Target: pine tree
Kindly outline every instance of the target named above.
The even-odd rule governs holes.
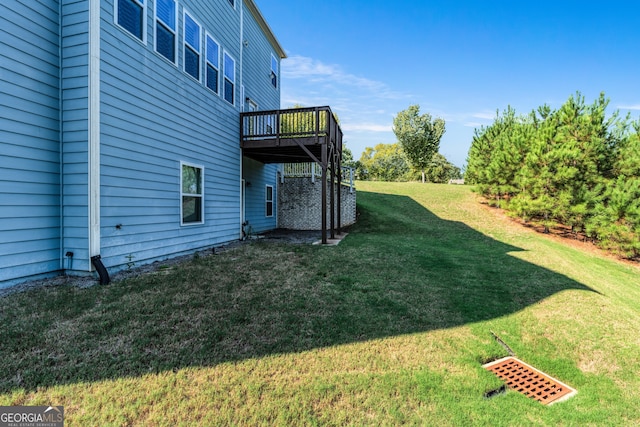
[[[532,220],[542,222],[547,233],[553,224],[559,223],[570,226],[575,233],[583,232],[598,241],[600,245],[629,257],[640,257],[640,121],[633,123],[634,132],[630,133],[629,116],[621,120],[616,112],[607,119],[606,112],[609,102],[602,93],[590,106],[586,104],[583,96],[578,92],[573,95],[556,111],[545,105],[526,117],[517,117],[510,107],[490,125],[476,131],[469,153],[466,178],[469,183],[475,183],[479,192],[487,198],[492,198],[526,221]]]

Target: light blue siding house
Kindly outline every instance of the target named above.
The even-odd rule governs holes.
[[[280,61],[286,55],[252,0],[10,0],[0,4],[0,288],[26,280],[62,274],[93,274],[103,266],[110,272],[220,245],[241,238],[246,222],[255,233],[275,228],[279,164],[265,163],[244,157],[240,145],[240,112],[280,108]]]

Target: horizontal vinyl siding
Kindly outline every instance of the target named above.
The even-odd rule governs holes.
[[[237,239],[240,231],[240,192],[239,109],[231,105],[183,72],[182,32],[183,6],[203,26],[202,30],[214,34],[213,22],[219,22],[227,28],[224,32],[238,31],[238,20],[223,19],[238,14],[224,1],[179,1],[178,46],[178,67],[171,64],[154,51],[153,34],[153,9],[148,9],[147,45],[138,42],[113,23],[113,1],[103,1],[101,58],[101,250],[104,264],[113,271],[125,267],[129,260],[137,264],[190,252]],[[181,226],[180,195],[180,161],[203,166],[205,175],[204,192],[204,225]],[[214,33],[224,49],[230,50],[229,42],[235,36]],[[238,35],[233,42],[237,49]]]
[[[248,41],[248,47],[244,50],[243,65],[243,83],[245,87],[245,95],[258,103],[259,110],[272,110],[281,108],[280,103],[280,80],[277,88],[272,85],[270,76],[271,68],[271,59],[272,53],[280,63],[280,59],[264,34],[256,22],[252,14],[245,7],[244,18],[244,39]],[[286,108],[291,106],[283,106]]]
[[[0,89],[0,287],[7,286],[18,281],[60,270],[60,176],[59,159],[60,155],[59,90],[59,45],[58,2],[54,0],[11,0],[0,4]]]
[[[278,166],[271,164],[265,165],[252,159],[244,158],[243,167],[243,174],[245,181],[245,220],[248,221],[253,232],[262,232],[276,228],[277,224],[277,170]],[[266,217],[266,186],[270,184],[273,188],[273,217]]]
[[[63,206],[63,253],[70,251],[74,253],[72,270],[90,271],[90,264],[88,246],[88,92],[88,0],[62,0],[62,67],[61,77],[63,114],[62,112]]]
[[[248,41],[248,47],[244,50],[243,65],[243,84],[245,88],[245,96],[250,98],[258,104],[259,110],[271,110],[280,108],[280,94],[279,81],[277,88],[272,85],[270,76],[271,66],[271,56],[276,53],[250,12],[245,7],[244,16],[244,39]],[[243,175],[246,181],[252,184],[245,189],[245,218],[249,223],[253,232],[261,232],[273,229],[277,227],[277,172],[279,165],[267,165],[245,158],[243,164]],[[266,217],[266,185],[271,185],[273,189],[273,217]]]
[[[237,60],[236,71],[238,71],[239,63],[240,27],[240,13],[238,7],[232,8],[227,0],[183,0],[179,2],[180,6],[185,8],[212,36],[215,40],[221,44],[221,49],[224,49]],[[180,22],[182,19],[182,14],[180,14]]]

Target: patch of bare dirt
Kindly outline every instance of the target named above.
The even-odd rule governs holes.
[[[511,223],[530,230],[539,234],[543,234],[548,238],[574,248],[596,255],[616,260],[640,269],[640,260],[634,260],[618,256],[608,251],[599,248],[592,240],[582,233],[573,232],[570,227],[561,224],[557,224],[549,228],[549,232],[545,233],[544,226],[539,224],[524,221],[520,218],[515,218],[507,214],[506,210],[496,207],[491,206],[484,202],[480,202],[483,208],[502,221]]]

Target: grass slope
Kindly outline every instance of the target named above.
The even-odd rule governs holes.
[[[479,205],[468,187],[398,183],[359,183],[358,204],[360,219],[339,247],[254,243],[134,279],[94,288],[54,287],[0,298],[0,405],[64,405],[67,425],[463,425],[640,425],[640,289],[637,268],[561,243],[520,227]],[[488,400],[482,394],[500,385],[500,381],[481,367],[481,362],[507,354],[489,333],[494,330],[520,358],[579,390],[578,396],[547,408],[512,391]]]

